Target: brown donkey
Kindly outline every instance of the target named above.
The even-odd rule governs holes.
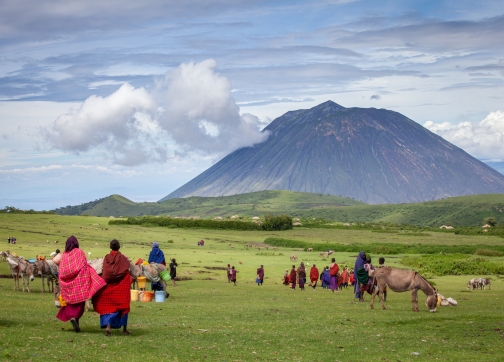
[[[375,269],[371,276],[375,278],[378,287],[374,291],[370,305],[371,309],[374,309],[374,299],[377,292],[383,309],[386,309],[384,303],[382,296],[384,287],[387,286],[394,292],[404,292],[410,290],[412,298],[412,310],[419,312],[418,301],[418,297],[417,293],[420,288],[427,296],[427,305],[430,311],[431,312],[435,312],[437,303],[437,291],[428,281],[415,271],[400,269],[389,267],[383,267],[381,268]]]

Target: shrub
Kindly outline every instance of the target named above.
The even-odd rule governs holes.
[[[265,216],[265,219],[262,225],[263,230],[272,231],[276,231],[289,230],[293,228],[292,218],[288,216],[285,215],[275,216],[273,214],[269,214]]]
[[[484,256],[498,256],[496,257],[503,256],[504,254],[504,253],[496,250],[488,249],[477,249],[474,254]]]

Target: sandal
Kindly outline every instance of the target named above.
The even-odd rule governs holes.
[[[77,323],[76,319],[72,318],[70,321],[75,332],[77,333],[81,332],[78,322]]]

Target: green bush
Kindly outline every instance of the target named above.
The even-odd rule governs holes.
[[[274,216],[273,214],[269,214],[265,216],[264,223],[263,221],[262,225],[263,230],[272,231],[276,231],[289,230],[293,228],[292,218],[286,215]]]
[[[464,254],[452,254],[450,255],[437,255],[407,256],[402,259],[401,263],[414,269],[421,273],[428,273],[438,275],[469,275],[478,274],[482,275],[497,274],[504,274],[504,263],[491,262],[485,258],[463,255]]]

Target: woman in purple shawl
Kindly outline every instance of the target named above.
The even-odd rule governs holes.
[[[365,263],[366,263],[366,253],[363,251],[361,251],[358,256],[355,263],[354,268],[354,278],[355,282],[354,289],[355,298],[360,298],[360,288],[361,286],[358,280],[357,275],[357,270],[363,268]]]

